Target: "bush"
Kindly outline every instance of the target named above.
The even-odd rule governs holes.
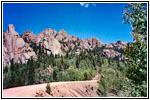
[[[47,83],[46,89],[46,93],[50,94],[51,92],[51,88],[49,83]]]
[[[106,90],[107,92],[107,88],[106,81],[103,77],[102,79],[99,79],[101,80],[97,83],[99,83],[98,92],[99,92],[102,94],[100,95],[106,97],[107,95]]]
[[[71,65],[71,61],[67,59],[64,59],[64,68],[65,70],[69,68]]]
[[[70,76],[70,80],[72,81],[76,81],[80,79],[77,79],[80,77],[79,72],[79,70],[75,69],[71,69],[67,71]]]
[[[89,79],[88,76],[87,72],[85,72],[84,75],[84,79],[87,80]]]
[[[3,73],[7,73],[9,68],[7,67],[9,66],[5,66],[3,69]]]
[[[118,95],[119,91],[121,91],[122,89],[122,92],[124,88],[123,87],[124,85],[128,85],[129,84],[125,84],[126,80],[125,76],[120,73],[120,71],[117,71],[111,68],[107,69],[104,69],[103,67],[102,72],[103,76],[99,82],[99,86],[98,91],[104,96],[108,95],[106,94],[107,90],[109,92],[115,93],[114,94]]]

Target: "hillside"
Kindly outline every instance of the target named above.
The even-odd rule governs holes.
[[[83,40],[69,35],[63,30],[57,32],[49,28],[41,32],[37,35],[35,35],[30,31],[26,31],[20,36],[15,30],[15,28],[11,23],[8,27],[7,32],[4,32],[3,57],[3,82],[4,96],[35,96],[36,92],[39,96],[46,88],[45,83],[51,82],[52,95],[49,95],[44,92],[44,96],[60,97],[64,96],[71,97],[88,97],[107,96],[112,96],[111,95],[119,96],[120,91],[123,91],[124,87],[124,84],[128,84],[127,79],[125,75],[125,71],[127,67],[125,62],[124,49],[128,43],[127,42],[117,41],[116,43],[104,44],[99,40],[95,38],[92,38]],[[102,76],[102,81],[98,76]],[[95,77],[96,81],[92,79]],[[93,81],[87,81],[91,79]],[[38,83],[40,85],[34,85]],[[60,88],[56,89],[56,86]],[[91,86],[96,87],[92,88]]]

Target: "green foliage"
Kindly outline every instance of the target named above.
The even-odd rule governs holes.
[[[7,73],[9,68],[7,67],[9,66],[6,66],[3,68],[3,72],[6,73]]]
[[[125,7],[124,17],[123,15],[124,20],[123,22],[125,23],[132,24],[133,30],[132,29],[133,34],[141,35],[144,40],[147,40],[147,4],[145,3],[129,3],[131,4],[127,4],[129,5]]]
[[[56,80],[57,75],[58,71],[59,71],[57,67],[56,66],[52,69],[54,70],[53,73],[53,79]]]
[[[131,44],[130,43],[129,47],[126,48],[126,55],[128,58],[127,62],[129,66],[128,70],[127,71],[127,76],[131,79],[132,79],[134,83],[142,84],[139,82],[144,81],[146,82],[147,73],[146,69],[147,71],[147,54],[144,49],[146,49],[144,45],[140,45],[140,46],[135,43]]]
[[[69,74],[65,72],[58,72],[56,78],[57,78],[56,81],[70,81],[71,79]]]
[[[85,71],[84,76],[85,80],[88,80],[88,73],[86,72]]]
[[[129,4],[126,8],[125,6],[126,11],[124,13],[125,16],[122,17],[126,20],[124,20],[124,23],[127,23],[132,25],[132,35],[134,40],[133,43],[131,43],[126,47],[125,54],[128,59],[127,58],[127,63],[129,67],[128,67],[127,71],[127,75],[132,81],[132,88],[130,89],[131,93],[130,92],[131,96],[147,96],[147,92],[146,94],[147,88],[146,84],[147,82],[147,4],[141,3],[136,3],[132,4]],[[131,91],[134,90],[134,92]]]
[[[64,70],[68,69],[71,65],[72,65],[70,60],[66,59],[64,59]]]
[[[99,86],[97,91],[101,93],[101,96],[107,96],[107,92],[110,92],[116,95],[120,95],[119,94],[120,91],[124,91],[124,86],[128,86],[129,83],[126,82],[126,78],[123,73],[122,74],[119,70],[115,70],[111,68],[103,68],[102,70],[102,74],[101,74],[102,76],[98,83],[99,83]]]
[[[63,67],[64,65],[64,57],[62,55],[61,59],[61,63]]]
[[[76,68],[79,68],[80,59],[78,55],[76,55]]]
[[[46,93],[50,94],[51,92],[51,88],[49,83],[47,83],[46,89]]]
[[[90,53],[80,52],[82,53],[77,56],[73,55],[75,56],[69,57],[73,54],[68,54],[68,58],[64,57],[56,56],[58,57],[52,55],[42,56],[39,55],[39,58],[35,62],[32,57],[26,64],[14,64],[12,59],[11,64],[12,62],[11,67],[4,67],[4,78],[3,76],[4,82],[4,88],[10,88],[10,87],[26,85],[33,84],[38,84],[47,82],[47,80],[52,82],[55,81],[74,81],[89,80],[93,78],[96,74],[97,71],[96,71],[100,66],[98,66],[98,64],[100,60],[101,65],[101,67],[103,66],[107,68],[108,68],[108,62],[106,58],[101,57],[101,56],[96,54],[94,55]],[[50,65],[53,69],[53,74],[52,72],[49,76],[45,71],[45,69]],[[76,68],[76,61],[78,57],[79,62],[78,68]],[[94,63],[93,61],[94,59]],[[116,65],[115,63],[114,65]],[[96,68],[97,66],[98,68]],[[96,64],[96,67],[95,66]]]
[[[103,77],[98,83],[99,83],[99,87],[98,90],[101,94],[101,96],[106,97],[107,96],[106,89],[107,91],[106,81]]]

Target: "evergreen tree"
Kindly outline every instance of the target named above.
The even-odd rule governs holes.
[[[64,66],[64,58],[65,57],[61,56],[61,65]]]
[[[76,55],[76,68],[79,68],[79,62],[80,64],[79,60],[79,57],[80,56]]]
[[[28,84],[30,84],[30,85],[34,83],[35,72],[34,67],[34,63],[32,55],[30,60],[29,61],[28,69],[29,67],[28,71],[29,71],[28,79]]]
[[[67,51],[66,54],[65,58],[68,58],[69,56],[69,51]]]
[[[100,68],[102,65],[102,59],[100,55],[98,53],[97,56],[97,62]]]

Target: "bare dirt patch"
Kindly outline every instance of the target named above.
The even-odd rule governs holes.
[[[3,97],[99,97],[96,92],[98,85],[97,80],[91,80],[89,81],[76,81],[62,82],[58,82],[50,83],[52,92],[51,93],[50,95],[45,92],[46,87],[46,83],[44,84],[33,85],[27,86],[17,87],[8,89],[4,89],[3,92]]]

